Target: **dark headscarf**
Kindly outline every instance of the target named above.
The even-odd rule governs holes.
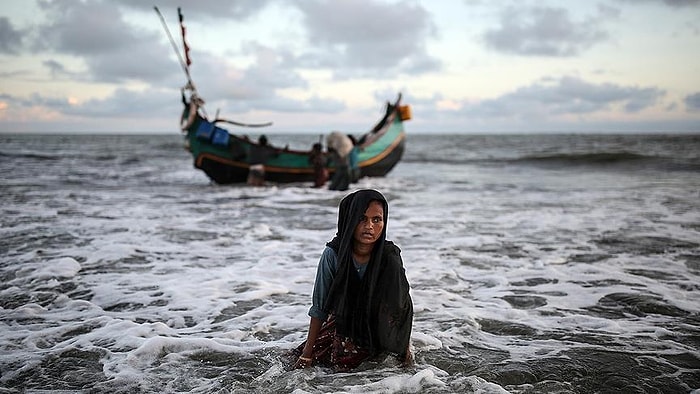
[[[341,335],[352,338],[358,345],[367,346],[375,353],[385,350],[404,355],[410,339],[413,312],[412,303],[409,293],[409,285],[406,279],[399,248],[385,238],[388,221],[388,203],[382,194],[375,190],[359,190],[348,195],[340,201],[337,234],[327,245],[336,251],[338,259],[338,269],[323,310],[335,314],[337,331]],[[354,231],[372,200],[382,204],[384,225],[383,229],[373,248],[364,276],[361,280],[355,272],[352,256]]]

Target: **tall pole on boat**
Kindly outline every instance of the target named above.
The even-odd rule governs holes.
[[[172,35],[162,14],[159,10],[157,6],[154,6],[154,8],[159,17],[164,28],[166,32],[173,49],[176,54],[180,64],[187,77],[188,84],[194,91],[194,85],[191,78],[190,74],[189,69],[182,56]]]

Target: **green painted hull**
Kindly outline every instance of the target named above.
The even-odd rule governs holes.
[[[249,160],[251,148],[257,144],[249,139],[231,134],[216,123],[210,122],[196,113],[192,122],[186,129],[186,144],[194,159],[194,166],[203,171],[210,179],[219,184],[233,184],[246,182],[250,165]],[[377,177],[385,176],[401,159],[405,146],[405,134],[399,105],[400,97],[394,104],[387,103],[387,110],[383,119],[367,134],[359,138],[361,149],[359,156],[359,163],[362,177],[366,176]],[[302,151],[275,149],[275,157],[269,159],[265,165],[265,179],[270,182],[278,183],[311,182],[314,178],[313,168],[309,161],[310,151]],[[190,107],[186,106],[182,118],[187,119],[190,114]],[[328,171],[333,172],[332,166]]]

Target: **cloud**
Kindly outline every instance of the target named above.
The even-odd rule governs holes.
[[[635,5],[639,5],[643,3],[657,3],[676,8],[698,6],[700,6],[700,0],[617,0],[620,2],[632,3]]]
[[[117,89],[113,94],[105,98],[88,100],[80,104],[72,105],[61,112],[67,115],[72,115],[90,118],[119,118],[123,117],[142,118],[147,118],[160,111],[163,107],[165,103],[172,103],[174,99],[170,90],[156,90],[150,89],[146,91],[139,91],[124,89]]]
[[[65,77],[69,79],[80,79],[80,74],[72,72],[66,68],[64,64],[58,61],[53,59],[42,61],[42,65],[49,69],[49,73],[53,79],[57,79]]]
[[[149,83],[165,80],[178,71],[170,58],[171,51],[156,32],[143,30],[127,23],[116,4],[108,2],[85,1],[87,2],[39,2],[45,12],[48,22],[38,27],[39,37],[35,44],[35,50],[50,51],[58,54],[73,56],[83,60],[87,68],[83,73],[82,79],[96,82],[119,83],[129,81],[140,81]],[[53,63],[52,70],[65,67],[57,63]],[[78,73],[78,69],[71,72]]]
[[[113,94],[105,98],[97,99],[91,99],[81,103],[76,103],[66,97],[50,97],[36,92],[26,97],[19,97],[7,94],[0,95],[0,99],[6,102],[10,108],[18,108],[35,109],[42,108],[48,111],[59,113],[70,116],[77,116],[87,118],[108,118],[137,117],[146,118],[163,108],[164,103],[173,103],[172,91],[159,90],[138,91],[123,89],[117,89]]]
[[[253,60],[247,67],[234,66],[227,58],[210,53],[194,53],[198,60],[197,67],[193,69],[193,77],[197,84],[199,93],[209,99],[205,107],[211,113],[213,108],[222,108],[226,111],[220,116],[231,119],[245,113],[265,111],[294,114],[305,113],[326,114],[334,114],[347,109],[346,104],[340,99],[332,97],[321,97],[315,94],[307,98],[298,99],[286,97],[280,94],[280,90],[291,89],[309,90],[309,85],[296,68],[297,58],[290,50],[283,48],[272,48],[256,42],[247,42],[242,45],[241,53]]]
[[[198,59],[192,75],[200,94],[215,101],[208,103],[207,108],[217,105],[226,108],[228,112],[240,113],[250,110],[274,110],[282,108],[304,108],[299,105],[280,104],[278,100],[279,91],[283,89],[308,89],[308,82],[289,64],[295,62],[294,57],[288,50],[272,48],[252,42],[243,45],[242,53],[253,60],[245,69],[232,64],[230,60],[224,57],[210,53],[194,52],[194,56]]]
[[[2,94],[2,99],[7,102],[10,107],[21,107],[26,108],[41,107],[50,108],[54,110],[63,111],[71,105],[66,97],[47,97],[38,93],[34,93],[25,98],[15,96],[7,94]]]
[[[49,22],[39,27],[40,37],[36,45],[43,49],[54,49],[63,53],[78,55],[95,55],[110,52],[121,47],[128,46],[134,39],[131,30],[121,18],[121,14],[117,7],[112,4],[89,1],[87,2],[40,2],[42,9],[46,14],[46,18]]]
[[[188,19],[196,20],[200,20],[204,17],[214,19],[225,19],[229,21],[234,20],[241,21],[250,18],[266,8],[271,1],[267,0],[243,1],[217,0],[198,0],[192,3],[172,0],[162,0],[156,2],[159,8],[164,14],[175,10],[180,6],[187,22]],[[151,13],[153,9],[153,3],[141,0],[120,0],[118,4]]]
[[[14,28],[8,17],[0,17],[0,53],[5,54],[17,54],[22,45],[22,39],[23,33],[20,31]]]
[[[527,56],[540,56],[563,57],[575,56],[588,49],[597,43],[605,40],[608,36],[602,27],[603,22],[619,14],[618,10],[608,7],[600,7],[597,15],[577,22],[572,20],[568,10],[561,8],[537,7],[532,9],[514,8],[508,8],[501,14],[501,26],[487,31],[483,35],[483,40],[488,47],[502,52]]]
[[[670,6],[674,7],[695,6],[700,6],[700,1],[698,0],[662,0],[663,3]]]
[[[428,12],[419,5],[404,1],[397,4],[389,4],[373,0],[304,0],[296,3],[303,16],[303,20],[308,31],[309,43],[315,49],[302,55],[299,60],[308,68],[327,68],[332,69],[336,78],[348,78],[354,76],[377,76],[395,74],[399,72],[415,74],[439,70],[442,62],[427,53],[426,40],[435,34],[435,28]]]
[[[81,102],[65,97],[48,96],[44,93],[36,93],[25,96],[4,95],[2,99],[7,108],[58,114],[74,119],[131,118],[147,118],[156,114],[177,113],[179,102],[177,87],[185,84],[184,76],[173,56],[172,50],[159,29],[144,30],[128,22],[121,7],[142,8],[153,16],[152,6],[143,6],[144,2],[118,3],[87,0],[80,2],[39,2],[40,8],[47,22],[35,26],[36,40],[32,49],[46,58],[40,62],[52,79],[89,84],[110,84],[116,89],[106,97],[97,97]],[[303,100],[280,97],[279,90],[290,88],[307,89],[308,83],[293,66],[298,63],[296,57],[287,49],[277,49],[249,42],[240,47],[240,54],[253,60],[246,68],[235,67],[225,56],[195,49],[191,52],[197,63],[192,72],[201,93],[212,100],[206,107],[211,113],[216,108],[225,108],[228,114],[238,114],[251,111],[316,112],[336,113],[345,109],[345,103],[336,99],[326,99],[316,96]],[[238,7],[219,2],[205,2],[196,6],[197,13],[221,17],[215,10],[227,9],[228,13],[244,17],[249,16],[260,10],[264,2],[246,2],[248,6]],[[17,32],[7,20],[0,19],[0,31]],[[18,37],[11,41],[12,34],[5,34],[6,42],[21,42]],[[20,73],[3,72],[4,77],[11,77]],[[165,90],[154,86],[169,86]],[[129,86],[128,82],[140,82]]]
[[[261,110],[275,111],[285,113],[301,113],[332,114],[340,112],[348,108],[343,102],[337,99],[330,98],[324,98],[314,95],[313,97],[303,100],[298,100],[282,97],[274,97],[264,103],[257,104],[247,109],[252,110]]]
[[[693,94],[689,95],[684,98],[684,102],[688,111],[700,111],[700,92],[698,92]]]
[[[611,57],[601,62],[590,49],[608,40],[608,29],[620,11],[604,5],[528,2],[506,9],[497,4],[495,20],[492,2],[479,1],[478,15],[461,15],[439,2],[407,0],[293,0],[285,2],[257,1],[201,0],[191,4],[169,0],[158,0],[179,46],[180,38],[175,16],[177,7],[184,4],[183,12],[193,40],[200,40],[192,48],[192,75],[211,117],[219,107],[223,117],[251,122],[273,120],[276,126],[291,118],[296,124],[326,125],[330,122],[355,122],[355,111],[373,99],[393,101],[396,91],[402,91],[415,116],[410,129],[462,131],[473,126],[480,130],[523,130],[537,124],[558,130],[599,122],[623,123],[652,121],[663,115],[670,122],[682,115],[696,123],[700,107],[700,92],[660,104],[666,94],[662,72],[655,82],[615,82],[616,74],[593,74],[596,81],[606,78],[607,84],[561,74],[586,75],[586,71],[610,66]],[[103,127],[126,129],[159,120],[161,131],[175,127],[181,108],[178,89],[185,83],[184,76],[150,3],[139,0],[105,1],[14,0],[14,6],[0,18],[0,77],[4,82],[0,92],[0,129],[12,130],[11,122],[26,122],[22,129],[43,130],[73,121],[67,130]],[[467,43],[464,25],[482,33],[482,44],[502,53],[549,58],[528,60],[528,72],[560,77],[525,81],[492,73],[498,90],[512,84],[506,93],[479,93],[483,99],[464,101],[453,78],[463,70],[467,84],[472,59],[494,60]],[[681,49],[698,37],[687,29],[697,27],[690,19],[700,1],[638,0],[647,12],[657,11],[659,22],[680,31],[674,39]],[[628,12],[635,4],[628,0],[604,1]],[[442,42],[436,24],[447,15]],[[688,54],[666,64],[693,62]],[[673,85],[669,85],[669,97],[682,97]],[[440,73],[444,61],[455,67],[450,72]],[[641,71],[654,63],[637,62]],[[642,78],[628,73],[624,78]]]
[[[489,118],[512,118],[551,117],[571,115],[579,116],[609,110],[616,106],[621,106],[626,113],[635,113],[655,105],[659,99],[665,95],[664,91],[657,88],[649,87],[645,88],[624,86],[609,83],[597,84],[590,83],[575,77],[566,77],[555,79],[544,79],[494,99],[486,100],[472,104],[465,104],[464,110],[470,117]]]

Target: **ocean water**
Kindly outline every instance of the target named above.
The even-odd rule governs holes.
[[[264,393],[544,393],[697,393],[700,389],[700,135],[539,135],[533,136],[413,135],[409,132],[404,160],[386,177],[363,179],[352,188],[377,188],[389,199],[388,237],[400,245],[416,311],[411,342],[416,364],[403,369],[390,358],[374,360],[351,373],[335,373],[323,368],[287,371],[282,356],[305,338],[313,281],[320,252],[335,232],[337,205],[346,192],[311,189],[307,184],[275,185],[259,188],[214,185],[194,167],[180,136],[0,135],[0,393]],[[306,148],[318,136],[269,136],[272,144]]]

